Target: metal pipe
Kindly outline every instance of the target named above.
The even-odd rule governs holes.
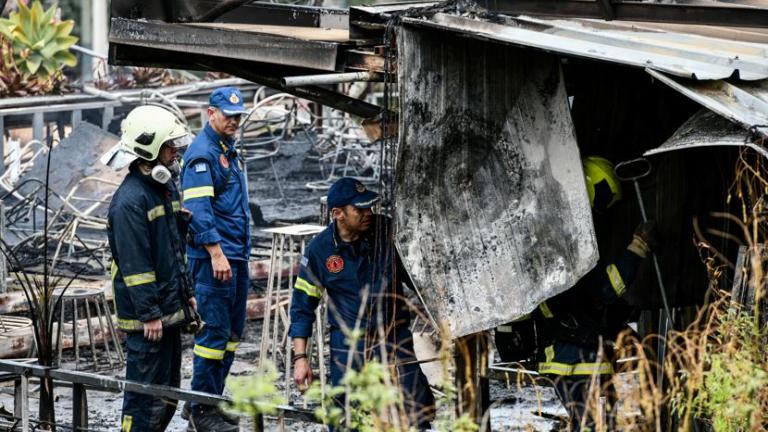
[[[101,53],[94,50],[83,47],[76,44],[70,47],[71,50],[77,51],[90,56],[105,60],[109,58],[108,57],[107,54]]]
[[[348,73],[341,73],[285,77],[280,80],[283,87],[294,87],[312,85],[336,84],[341,83],[361,81],[383,81],[382,75],[374,72],[352,72]]]

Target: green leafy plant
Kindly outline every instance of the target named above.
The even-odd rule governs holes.
[[[22,97],[49,94],[55,93],[56,94],[66,93],[71,91],[65,76],[60,72],[52,76],[45,78],[34,75],[25,77],[23,73],[16,67],[11,42],[4,36],[0,33],[0,98],[11,97]]]
[[[730,431],[753,430],[759,427],[768,419],[762,405],[766,404],[768,396],[768,372],[763,350],[762,336],[759,332],[755,332],[752,318],[748,313],[723,314],[717,336],[719,340],[725,340],[729,336],[734,340],[724,345],[722,349],[709,354],[707,360],[709,368],[704,374],[702,391],[698,392],[694,400],[697,415],[709,418],[717,431]]]
[[[62,21],[56,18],[56,3],[45,11],[40,2],[35,0],[30,8],[20,1],[18,5],[18,11],[10,14],[9,19],[0,19],[0,33],[11,41],[14,61],[19,71],[26,77],[36,75],[42,78],[48,78],[59,74],[63,65],[72,66],[76,65],[76,58],[68,49],[77,42],[78,38],[70,35],[74,25],[72,20]]]
[[[390,374],[386,366],[378,361],[369,361],[358,371],[350,369],[345,373],[340,386],[328,388],[324,396],[316,380],[307,394],[307,400],[320,401],[320,405],[315,412],[316,416],[327,425],[341,426],[345,413],[342,409],[334,404],[333,399],[345,393],[346,401],[350,408],[349,413],[349,422],[344,429],[357,430],[361,432],[399,431],[390,415],[393,407],[397,412],[397,407],[401,406],[402,399],[399,389],[391,383]]]
[[[227,384],[232,392],[232,404],[224,408],[253,417],[260,415],[271,415],[277,413],[277,407],[287,402],[286,398],[282,395],[276,384],[278,377],[278,373],[274,364],[267,362],[255,374],[245,377],[233,377],[227,380]]]

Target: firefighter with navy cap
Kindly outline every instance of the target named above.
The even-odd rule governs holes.
[[[587,406],[591,382],[601,382],[611,405],[615,396],[611,383],[613,370],[611,341],[625,328],[626,321],[632,316],[632,310],[623,298],[629,286],[634,280],[641,262],[648,256],[656,243],[655,225],[652,221],[639,224],[626,248],[615,260],[608,262],[602,260],[572,288],[540,304],[536,310],[516,321],[497,327],[495,332],[497,348],[503,361],[518,361],[531,355],[535,348],[538,362],[538,372],[552,379],[556,393],[569,414],[570,430],[580,431],[582,424],[593,431],[595,422]],[[607,210],[622,198],[621,185],[615,174],[613,163],[603,157],[591,156],[583,159],[587,192],[595,218],[606,216]],[[599,376],[600,380],[593,380],[592,376]]]
[[[206,325],[195,339],[193,365],[192,390],[221,395],[244,329],[246,314],[246,304],[249,285],[248,261],[250,253],[249,211],[246,181],[242,168],[242,160],[236,151],[234,138],[245,110],[241,93],[236,87],[222,87],[212,92],[209,99],[208,122],[184,154],[184,162],[181,177],[183,204],[195,215],[191,222],[188,248],[189,264],[194,281],[199,312]],[[189,430],[225,432],[238,430],[238,418],[215,407],[192,403],[184,407],[184,417],[189,419]]]
[[[192,287],[186,278],[183,240],[190,214],[181,208],[178,191],[173,180],[178,173],[177,151],[187,143],[188,129],[174,114],[161,107],[147,105],[134,108],[122,123],[121,142],[101,160],[116,170],[129,165],[129,171],[114,195],[109,206],[107,232],[113,260],[111,269],[118,327],[126,333],[126,379],[143,383],[178,387],[180,383],[181,355],[181,331],[189,322],[195,303]],[[123,399],[121,431],[164,431],[175,413],[177,401],[155,396],[126,391]]]
[[[339,386],[348,364],[358,371],[365,361],[382,356],[381,343],[386,345],[387,364],[396,366],[397,380],[403,396],[404,406],[412,427],[422,429],[427,428],[434,415],[434,399],[425,376],[415,362],[412,335],[409,329],[410,315],[404,301],[403,284],[410,281],[394,248],[391,222],[385,217],[373,214],[372,208],[381,198],[354,178],[347,177],[338,180],[330,188],[327,199],[333,222],[310,242],[305,252],[293,291],[290,313],[291,321],[289,334],[293,342],[294,380],[301,390],[312,382],[313,374],[307,358],[307,338],[311,336],[316,310],[324,291],[327,297],[330,332],[330,369],[332,385]],[[348,346],[348,332],[359,329],[363,333],[357,346]],[[342,405],[345,401],[338,399],[336,403]],[[378,334],[379,329],[384,329],[384,334]]]

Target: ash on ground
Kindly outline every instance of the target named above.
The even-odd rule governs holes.
[[[559,422],[552,418],[566,415],[564,411],[551,388],[507,388],[503,383],[492,381],[490,390],[493,403],[491,411],[491,430],[496,431],[535,431],[548,432],[559,429]],[[122,404],[122,394],[101,392],[88,390],[89,431],[114,431],[119,429]],[[261,319],[247,322],[244,336],[231,371],[231,376],[245,376],[255,372],[259,351],[259,342],[262,326]],[[71,425],[73,404],[72,389],[64,386],[56,386],[56,422],[63,425]],[[184,350],[182,356],[182,388],[190,388],[192,373],[192,347],[194,342],[191,336],[184,335]],[[315,432],[327,430],[323,425],[286,420],[285,430]],[[13,394],[12,383],[8,383],[0,395],[0,404],[13,412]],[[181,416],[180,405],[167,431],[186,431],[187,423]],[[119,378],[125,378],[125,367],[113,370],[86,370],[92,372]],[[304,408],[303,396],[292,385],[290,401],[295,407]],[[30,401],[30,413],[36,418],[38,402],[36,386],[32,386]],[[62,368],[71,370],[76,368],[73,353],[66,353]],[[265,418],[265,431],[280,431],[277,419]],[[241,430],[252,430],[252,420],[244,417],[241,420]],[[91,360],[86,350],[85,355],[81,351],[80,370],[89,365],[84,358]],[[278,387],[283,391],[285,380],[280,367],[281,374],[278,380]],[[103,357],[106,353],[99,351],[98,356]],[[540,409],[545,418],[537,414]],[[61,426],[59,430],[71,430]]]

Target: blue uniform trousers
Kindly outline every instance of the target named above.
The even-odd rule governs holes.
[[[195,281],[196,298],[199,313],[206,324],[202,332],[195,337],[193,368],[193,377],[191,385],[193,390],[217,394],[223,394],[225,382],[234,359],[235,352],[243,333],[246,316],[246,303],[250,284],[247,260],[229,260],[232,271],[232,279],[225,283],[214,278],[210,259],[190,259],[190,270]],[[193,408],[198,404],[192,403]]]
[[[410,363],[416,360],[413,347],[413,338],[409,329],[405,326],[400,326],[395,332],[395,338],[387,344],[387,351],[391,356],[390,362],[405,363],[397,366],[397,377],[403,397],[404,407],[412,426],[422,430],[428,428],[430,423],[434,418],[435,400],[426,377],[418,364]],[[330,335],[330,377],[332,386],[340,386],[348,363],[350,351],[344,333],[339,329],[331,328]],[[353,369],[358,370],[362,368],[367,352],[369,358],[380,358],[381,346],[365,347],[365,341],[360,341],[351,364]],[[343,396],[335,401],[340,407],[344,405]]]
[[[181,353],[181,337],[179,327],[163,328],[163,339],[158,342],[150,342],[144,338],[143,332],[131,332],[127,334],[126,343],[127,358],[126,373],[126,379],[143,383],[180,387]],[[121,428],[122,432],[163,432],[174,415],[176,409],[177,401],[127,391],[124,395]]]

